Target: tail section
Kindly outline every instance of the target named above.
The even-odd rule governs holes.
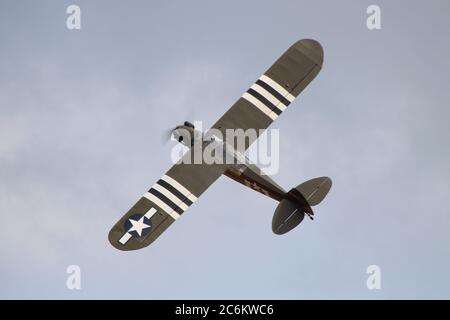
[[[319,204],[326,196],[331,188],[332,182],[330,178],[326,177],[319,177],[321,178],[316,178],[305,182],[290,191],[289,193],[299,193],[307,202],[311,206],[315,206]]]
[[[326,177],[320,177],[307,181],[292,189],[286,194],[285,199],[282,200],[275,211],[272,223],[272,229],[274,233],[279,235],[287,233],[298,225],[303,221],[305,214],[312,219],[314,214],[311,207],[317,205],[325,198],[332,186],[332,182],[330,178]]]

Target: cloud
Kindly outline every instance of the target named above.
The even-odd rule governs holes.
[[[448,68],[445,61],[427,58],[434,44],[440,53],[449,49],[445,41],[437,41],[426,25],[415,29],[398,27],[370,34],[364,24],[365,8],[348,1],[348,6],[333,6],[333,14],[323,16],[323,3],[306,7],[299,3],[276,16],[271,5],[242,7],[232,24],[222,13],[235,14],[235,4],[196,8],[180,2],[176,11],[171,7],[110,5],[107,15],[100,4],[80,3],[86,20],[80,33],[70,33],[58,13],[59,7],[47,1],[36,9],[40,14],[26,19],[0,18],[8,27],[0,35],[9,41],[0,54],[0,232],[2,263],[0,271],[3,288],[0,297],[59,298],[334,298],[447,297],[448,241],[448,160],[447,91],[441,89],[447,78],[437,70]],[[315,176],[330,175],[335,183],[325,202],[316,208],[317,220],[307,221],[284,237],[275,237],[269,227],[277,203],[224,177],[214,184],[193,207],[148,249],[127,254],[113,249],[106,239],[110,227],[170,165],[170,145],[161,145],[160,133],[186,120],[203,120],[206,127],[213,124],[289,43],[309,33],[318,37],[326,49],[326,64],[321,73],[272,128],[280,128],[280,172],[273,178],[287,189]],[[374,293],[365,289],[367,265],[379,264],[383,274],[382,292]],[[82,292],[70,292],[65,287],[67,265],[78,264],[82,270]],[[399,21],[403,21],[403,4],[382,5]],[[21,6],[11,7],[7,16],[24,14]],[[420,20],[420,10],[409,13],[408,20]],[[185,17],[208,16],[208,24],[202,20]],[[270,15],[274,23],[259,23]],[[444,24],[447,19],[438,16],[432,18]],[[46,14],[47,24],[40,23],[42,14]],[[425,38],[430,45],[416,46]],[[336,28],[345,32],[336,38]]]

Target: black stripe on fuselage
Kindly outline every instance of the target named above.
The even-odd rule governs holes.
[[[287,107],[290,103],[290,101],[288,100],[281,94],[276,90],[269,85],[260,79],[256,81],[256,85],[257,84],[262,87],[270,93],[277,99]]]
[[[184,195],[171,185],[165,181],[161,179],[157,181],[157,183],[166,189],[183,202],[187,205],[189,206],[192,205],[193,202],[186,197]]]
[[[164,195],[158,191],[152,188],[149,191],[149,192],[158,198],[175,211],[179,214],[181,215],[184,211]]]
[[[253,89],[250,88],[247,92],[248,93],[253,96],[261,102],[268,107],[274,112],[278,115],[279,115],[283,112],[279,109],[267,99],[259,93]]]

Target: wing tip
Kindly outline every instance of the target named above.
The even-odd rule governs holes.
[[[322,46],[318,41],[311,39],[304,39],[297,41],[294,45],[295,47],[301,51],[309,58],[322,68],[324,57],[324,51]]]
[[[108,239],[110,243],[114,248],[119,250],[122,251],[131,251],[139,249],[140,248],[134,248],[126,244],[122,245],[119,241],[121,237],[120,232],[119,232],[118,232],[115,228],[111,229],[108,235]]]

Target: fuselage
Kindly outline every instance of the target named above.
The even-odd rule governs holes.
[[[204,140],[203,139],[203,134],[195,129],[193,126],[181,125],[182,126],[177,126],[173,133],[175,140],[190,148],[194,147],[194,143],[200,139],[201,140],[200,144],[204,147],[214,142],[223,150],[223,154],[229,157],[227,160],[228,162],[230,157],[232,160],[224,174],[226,176],[241,184],[254,190],[277,201],[283,200],[286,196],[287,192],[261,170],[257,165],[251,162],[244,152],[236,150],[234,147],[225,142],[219,137],[212,136],[212,139]]]

